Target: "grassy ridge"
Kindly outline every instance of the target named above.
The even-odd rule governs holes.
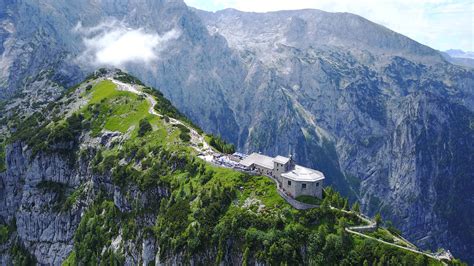
[[[90,101],[84,113],[85,119],[97,118],[92,125],[94,135],[99,134],[101,130],[105,129],[111,131],[118,131],[124,133],[128,131],[132,126],[137,128],[140,120],[146,118],[151,119],[152,117],[148,112],[151,104],[143,98],[131,92],[117,90],[115,84],[107,79],[99,83],[92,88]]]

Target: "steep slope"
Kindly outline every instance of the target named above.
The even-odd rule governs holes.
[[[159,34],[164,34],[172,29],[180,33],[179,38],[167,47],[153,67],[148,68],[139,63],[126,65],[128,69],[153,86],[166,88],[165,93],[181,110],[194,118],[196,122],[206,125],[215,132],[225,132],[226,135],[235,136],[238,130],[232,112],[227,106],[221,91],[225,87],[230,89],[238,87],[244,71],[233,57],[223,38],[218,36],[210,36],[198,17],[187,8],[183,1],[177,0],[155,1],[148,0],[132,1],[127,0],[70,2],[65,0],[59,1],[1,1],[4,7],[0,17],[2,60],[0,75],[0,99],[16,96],[23,98],[21,92],[37,82],[49,81],[37,87],[67,88],[76,83],[95,68],[93,61],[82,62],[78,59],[86,48],[83,42],[81,34],[75,30],[79,24],[86,29],[92,29],[104,22],[113,21],[123,22],[127,27],[135,29],[141,28]],[[222,79],[230,73],[240,78],[235,79]],[[219,112],[210,111],[204,106],[214,106]],[[216,119],[226,123],[213,123]]]
[[[101,70],[76,87],[71,89],[55,103],[38,113],[19,121],[8,121],[13,133],[8,137],[6,153],[6,169],[0,173],[0,219],[1,225],[0,260],[2,264],[30,264],[36,261],[41,264],[146,264],[150,263],[177,264],[277,264],[281,263],[296,264],[310,263],[317,264],[378,262],[411,265],[435,264],[442,265],[440,261],[372,240],[349,234],[345,227],[365,223],[353,212],[347,211],[347,200],[328,189],[322,207],[306,211],[293,210],[278,194],[272,181],[266,177],[249,175],[209,165],[195,156],[207,147],[202,136],[160,93],[143,85],[137,79],[122,72]],[[372,236],[393,242],[391,232],[379,228]]]
[[[225,10],[214,13],[196,11],[207,25],[210,33],[223,35],[251,70],[245,81],[259,80],[248,87],[256,87],[236,100],[235,106],[246,106],[235,113],[243,115],[236,121],[249,130],[242,133],[240,146],[247,150],[258,150],[274,153],[294,152],[299,160],[315,167],[334,164],[340,175],[332,175],[340,180],[346,179],[368,213],[379,211],[392,219],[417,243],[430,248],[445,245],[469,258],[474,242],[474,234],[470,222],[473,198],[466,189],[474,189],[473,169],[474,135],[472,128],[474,104],[473,88],[474,74],[472,70],[451,65],[444,60],[439,52],[352,14],[329,13],[313,10],[286,11],[265,13],[247,13],[234,10]],[[321,161],[321,148],[331,142],[335,152],[323,154],[324,158],[335,158],[335,163]]]
[[[72,30],[81,22],[84,28],[90,29],[109,19],[123,22],[127,27],[162,34],[174,29],[180,32],[179,38],[171,42],[152,65],[130,64],[125,68],[151,85],[159,88],[186,115],[205,130],[222,136],[243,151],[259,151],[272,155],[293,153],[301,164],[323,170],[328,175],[328,182],[353,200],[359,199],[366,213],[373,214],[379,211],[394,221],[416,242],[426,248],[445,247],[467,258],[473,248],[474,236],[469,218],[473,216],[472,193],[465,193],[473,188],[472,168],[473,140],[472,124],[474,75],[472,70],[451,65],[436,51],[355,15],[308,10],[257,14],[228,10],[212,13],[189,10],[181,0],[153,1],[149,0],[53,1],[0,1],[0,68],[0,98],[16,97],[8,109],[20,109],[27,115],[45,106],[60,95],[60,91],[82,79],[92,66],[78,64],[76,60],[85,48],[81,36]]]

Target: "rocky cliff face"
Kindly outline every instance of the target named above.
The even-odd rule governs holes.
[[[131,28],[144,28],[161,34],[172,29],[178,29],[182,34],[163,53],[151,69],[132,64],[127,69],[148,83],[161,89],[177,107],[205,130],[222,135],[225,139],[234,143],[243,151],[259,151],[273,155],[294,153],[299,163],[325,171],[329,183],[352,198],[360,200],[365,211],[370,214],[380,211],[410,235],[411,239],[427,248],[446,247],[468,259],[474,242],[470,221],[473,199],[471,193],[474,183],[472,176],[473,148],[474,74],[472,70],[448,64],[439,52],[352,14],[334,14],[313,10],[278,12],[264,14],[246,13],[233,10],[211,13],[188,9],[182,1],[134,1],[117,0],[74,3],[67,1],[6,1],[0,9],[0,39],[2,55],[0,85],[2,98],[17,94],[20,102],[26,97],[15,92],[48,81],[53,90],[45,89],[38,98],[48,99],[47,94],[77,82],[89,69],[72,61],[84,50],[81,38],[71,30],[81,21],[84,27],[94,27],[107,17],[125,22]],[[34,104],[27,100],[29,108]]]
[[[468,256],[473,243],[472,234],[465,235],[465,229],[473,230],[465,213],[471,204],[473,199],[461,199],[458,195],[467,195],[463,187],[473,188],[472,169],[474,135],[472,127],[474,71],[445,63],[440,53],[382,27],[350,14],[333,14],[311,10],[277,12],[261,14],[225,10],[217,13],[198,12],[208,27],[210,34],[221,34],[239,54],[249,69],[266,69],[267,79],[256,78],[266,71],[248,72],[247,81],[255,77],[259,82],[248,86],[258,88],[257,93],[251,92],[252,96],[238,98],[237,105],[255,106],[238,112],[240,125],[251,130],[241,133],[239,144],[247,150],[262,150],[274,154],[296,153],[296,159],[328,173],[331,180],[340,190],[344,179],[348,190],[354,192],[362,203],[365,211],[371,214],[380,211],[408,233],[411,239],[425,247],[434,248],[444,242],[451,249]],[[452,213],[465,217],[454,222]],[[448,235],[456,238],[447,241]]]
[[[121,234],[116,235],[112,242],[105,247],[123,255],[121,262],[130,265],[156,261],[159,248],[154,237],[144,233],[144,228],[154,226],[156,221],[156,205],[162,198],[169,197],[170,191],[165,187],[157,187],[144,191],[135,185],[128,186],[126,191],[115,185],[110,174],[100,174],[94,168],[94,159],[99,149],[111,148],[114,143],[126,140],[130,137],[119,132],[104,132],[93,138],[88,132],[79,132],[75,140],[65,141],[61,139],[57,142],[39,149],[34,148],[33,140],[36,132],[30,131],[25,138],[17,139],[6,145],[5,155],[6,171],[0,173],[0,224],[9,226],[8,240],[0,245],[0,261],[3,266],[15,263],[30,263],[29,258],[42,265],[61,265],[73,252],[77,231],[82,219],[102,195],[106,195],[113,200],[113,205],[120,213],[129,214],[138,209],[155,209],[154,211],[145,215],[134,216],[134,222],[143,226],[132,239],[123,239]],[[36,120],[38,112],[32,116],[27,124],[34,127],[48,125],[48,120],[60,113],[65,115],[80,111],[86,102],[78,100],[86,92],[84,83],[81,89],[75,90],[67,99],[63,98],[54,105],[57,111],[53,114],[50,109],[46,109],[40,119]],[[15,129],[10,133],[15,137],[15,130],[23,130],[19,124],[8,124]],[[178,264],[181,259],[178,255],[166,258]],[[49,141],[47,136],[36,141]],[[106,227],[105,230],[113,230]]]
[[[57,202],[59,196],[57,191],[38,187],[39,182],[53,181],[70,188],[76,187],[86,180],[79,180],[88,177],[85,174],[74,173],[68,162],[59,156],[39,156],[31,160],[30,154],[21,143],[16,143],[7,149],[7,163],[8,171],[2,175],[1,217],[3,221],[15,221],[18,237],[23,240],[25,245],[42,264],[59,264],[71,251],[74,232],[80,220],[83,205],[79,204],[70,210],[63,212],[57,212],[54,207]]]

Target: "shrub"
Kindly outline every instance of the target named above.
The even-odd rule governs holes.
[[[180,124],[173,125],[178,128],[181,132],[179,136],[182,141],[185,142],[189,142],[191,140],[190,131],[187,127],[181,124]]]
[[[212,135],[210,135],[210,145],[220,152],[228,154],[231,154],[235,152],[235,148],[233,144],[229,144],[224,141],[220,136],[216,137]]]
[[[185,126],[181,124],[175,124],[174,127],[177,127],[181,132],[190,133],[189,127],[188,129],[186,126]]]
[[[144,85],[139,79],[127,73],[120,71],[115,76],[114,78],[122,82],[131,84]]]
[[[140,172],[139,172],[132,167],[125,165],[119,165],[112,169],[112,181],[113,183],[121,188],[125,188],[125,187],[128,183],[130,181],[136,182],[140,176]]]
[[[101,172],[105,172],[113,168],[117,163],[117,157],[115,155],[111,154],[112,155],[105,156],[102,162],[103,171]]]
[[[2,244],[6,242],[7,242],[7,241],[9,237],[9,229],[7,225],[0,224],[0,244]]]
[[[65,194],[67,187],[65,184],[59,182],[48,180],[42,180],[42,181],[38,183],[36,187],[48,193],[54,193],[55,195],[55,204],[53,207],[54,210],[59,211],[64,203],[66,199]]]
[[[379,228],[382,222],[382,218],[380,213],[378,213],[375,215],[375,219],[376,227]]]
[[[12,259],[13,265],[36,265],[36,261],[35,257],[31,255],[21,243],[16,243],[11,247],[10,252]]]
[[[152,131],[152,127],[148,120],[144,119],[141,119],[139,122],[139,126],[138,135],[140,137],[144,136],[145,134],[151,131]]]
[[[179,136],[182,141],[185,142],[189,142],[191,139],[191,135],[190,137],[189,133],[181,132]]]
[[[57,143],[69,142],[73,140],[74,140],[74,136],[67,123],[60,123],[56,125],[55,125],[51,131],[48,137],[48,142],[52,144]]]
[[[85,187],[86,186],[82,185],[75,190],[68,196],[64,202],[61,207],[61,211],[66,211],[70,209],[77,201],[80,198],[84,196],[85,188]]]
[[[0,139],[0,172],[2,172],[6,170],[6,165],[5,158],[6,160],[5,148],[5,144],[3,139]]]
[[[401,231],[395,227],[394,226],[392,222],[391,221],[387,221],[386,224],[387,230],[394,235],[400,236],[401,235]]]
[[[352,206],[351,210],[357,213],[360,213],[360,204],[357,202],[355,202]]]

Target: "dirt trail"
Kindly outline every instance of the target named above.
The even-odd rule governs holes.
[[[169,120],[172,125],[180,124],[186,127],[190,130],[191,142],[193,148],[200,153],[205,154],[210,154],[215,153],[209,145],[205,140],[203,136],[198,133],[195,129],[187,125],[176,119],[170,117]],[[143,95],[147,100],[150,104],[149,113],[157,116],[161,118],[164,116],[159,114],[155,109],[157,102],[153,96],[149,94],[139,90],[134,86],[130,84],[124,83],[114,79],[110,78],[108,79],[117,85],[117,90],[127,91],[139,95]]]

